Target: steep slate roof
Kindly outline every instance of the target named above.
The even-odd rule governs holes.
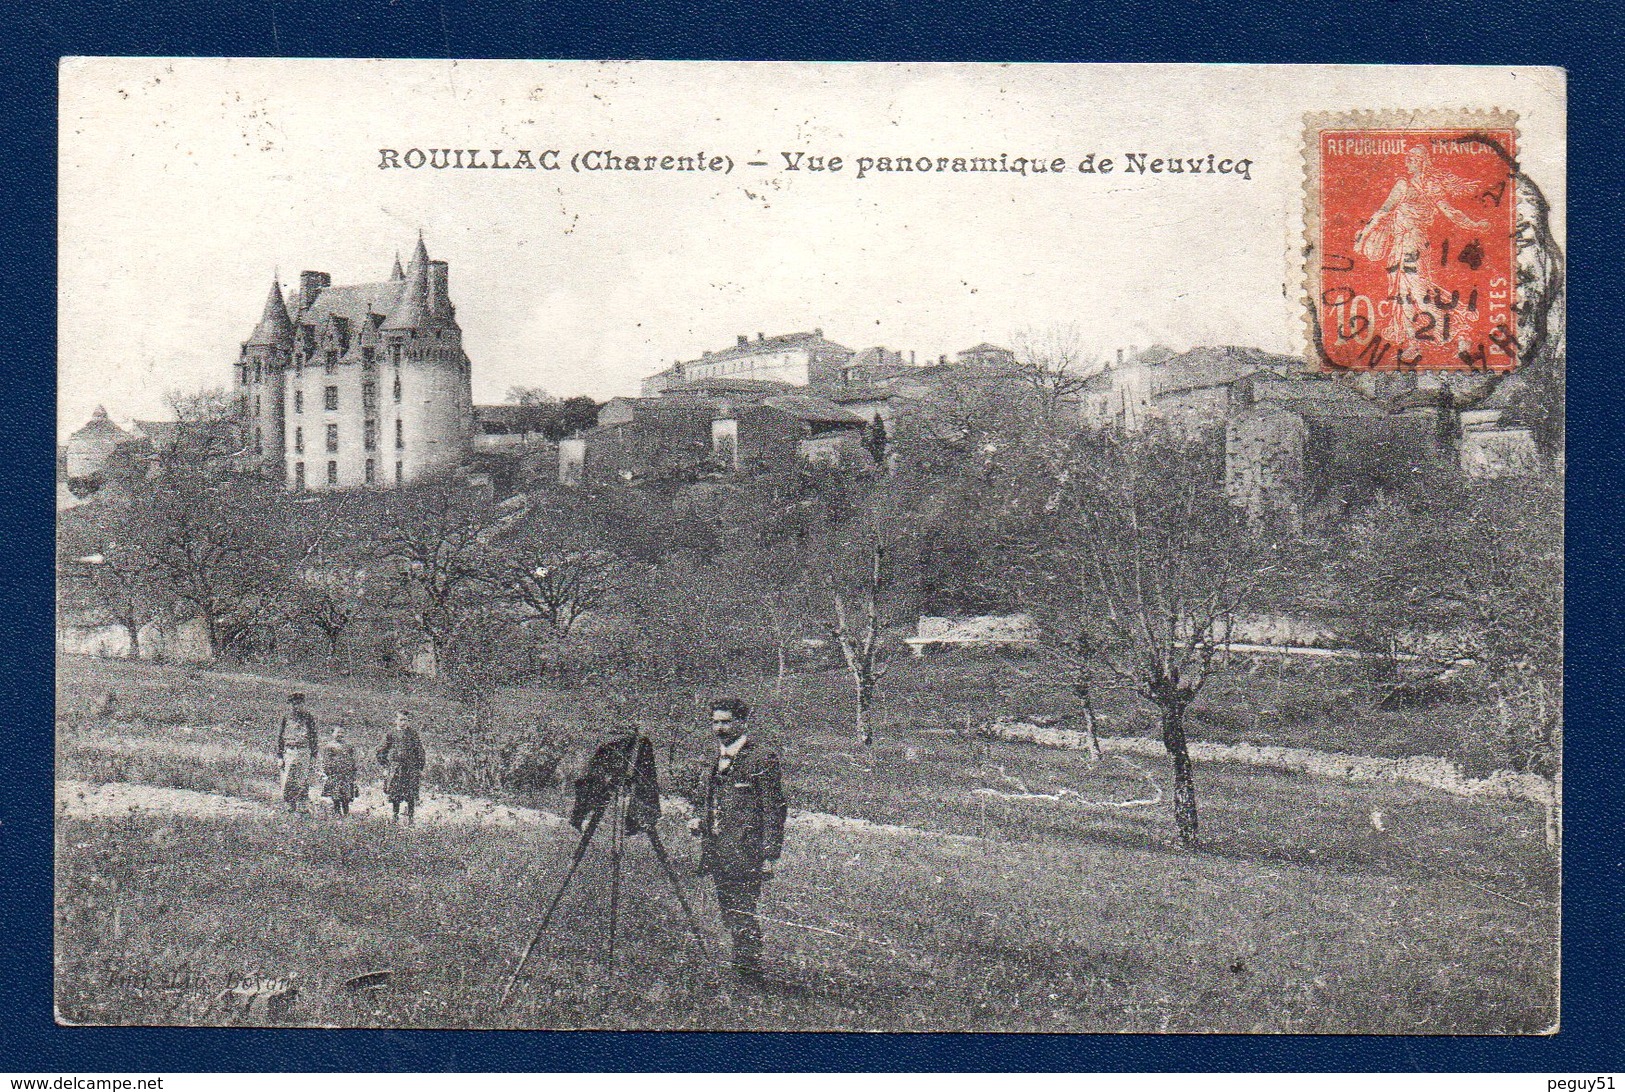
[[[821,423],[835,423],[863,425],[868,423],[866,418],[844,408],[825,398],[812,395],[796,394],[772,396],[764,399],[762,404],[800,420]]]
[[[410,267],[406,267],[406,281],[391,281],[398,286],[405,286],[400,295],[400,300],[384,324],[385,330],[417,330],[442,324],[436,319],[429,295],[429,249],[423,245],[423,236],[418,235],[418,249],[412,251]]]
[[[319,325],[331,316],[344,317],[355,331],[370,322],[369,315],[391,316],[399,305],[403,284],[400,280],[377,283],[326,287],[320,291],[310,307],[299,316],[302,323]]]
[[[1381,416],[1387,414],[1387,408],[1380,402],[1330,377],[1303,377],[1260,383],[1254,389],[1254,404],[1280,406],[1310,418]]]
[[[405,287],[399,298],[399,302],[384,324],[384,329],[412,329],[428,327],[435,324],[429,293],[429,260],[421,234],[404,282],[390,282],[398,287],[404,283]]]
[[[681,381],[668,386],[665,393],[726,393],[733,392],[768,393],[795,389],[795,385],[778,380],[764,380],[726,376],[720,376]]]
[[[74,441],[79,441],[81,446],[88,441],[101,440],[116,443],[124,443],[134,438],[125,430],[110,420],[105,407],[98,405],[88,422],[68,437],[67,446],[69,450],[76,450]]]
[[[284,347],[292,344],[293,327],[278,281],[273,279],[260,321],[246,343],[251,346]]]
[[[1197,348],[1169,358],[1156,367],[1154,383],[1156,393],[1161,394],[1230,384],[1244,376],[1259,371],[1269,371],[1285,376],[1304,373],[1306,367],[1301,359],[1247,347],[1219,346]]]

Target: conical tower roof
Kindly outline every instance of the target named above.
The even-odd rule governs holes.
[[[390,279],[393,281],[401,281],[405,279],[405,276],[398,251],[397,250],[394,260],[393,268]]]
[[[435,324],[429,296],[429,261],[424,242],[420,233],[411,263],[405,275],[406,284],[399,303],[384,324],[384,329],[411,329],[428,327]]]
[[[251,346],[288,347],[293,343],[293,327],[278,280],[274,278],[269,292],[261,319],[247,343]]]

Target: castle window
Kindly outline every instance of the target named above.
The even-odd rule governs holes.
[[[260,394],[256,394],[254,397],[254,414],[258,417],[262,411],[262,402]]]
[[[262,366],[260,362],[255,362],[253,369],[253,381],[259,384],[262,380]]]
[[[390,351],[391,361],[394,366],[399,367],[401,363],[401,347],[398,343],[390,346]]]
[[[338,484],[338,465],[336,461],[330,460],[327,465],[327,482],[329,486]]]
[[[394,378],[393,383],[393,401],[397,404],[401,402],[402,391],[400,375],[397,373]]]
[[[325,351],[324,366],[324,370],[326,374],[334,374],[337,362],[337,351],[330,349]]]
[[[326,386],[324,393],[324,408],[328,411],[336,411],[338,408],[338,386]]]
[[[263,453],[262,440],[262,431],[260,427],[256,426],[254,432],[254,450],[256,455]]]
[[[296,453],[303,453],[304,449],[303,431],[302,427],[296,427],[294,435],[294,449]]]
[[[295,390],[293,402],[294,406],[294,412],[301,415],[303,411],[303,394],[302,390]]]
[[[364,448],[369,451],[376,450],[378,438],[378,421],[369,418],[365,421],[364,432]]]
[[[305,473],[305,464],[302,462],[296,462],[294,469],[294,489],[298,492],[304,492],[306,488]]]
[[[329,452],[338,452],[338,425],[334,423],[326,425],[326,450]]]
[[[249,372],[248,365],[245,363],[238,366],[238,385],[247,385]]]
[[[403,482],[403,463],[400,461],[396,461],[395,466],[395,481],[398,486]]]
[[[376,382],[367,382],[363,384],[362,392],[363,396],[363,406],[365,410],[375,410],[377,405]]]
[[[362,349],[364,367],[370,370],[376,366],[375,349],[369,346]]]
[[[395,423],[395,446],[397,450],[404,449],[403,424],[401,420],[397,419]]]
[[[375,484],[376,479],[375,460],[369,458],[365,462],[364,474],[366,484]]]

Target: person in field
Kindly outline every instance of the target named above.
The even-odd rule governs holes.
[[[385,793],[391,805],[393,818],[398,821],[404,803],[408,823],[414,822],[422,771],[426,762],[426,753],[420,736],[407,711],[402,710],[397,713],[395,726],[389,731],[377,755],[379,763],[386,767]]]
[[[350,806],[358,794],[357,781],[358,765],[354,746],[348,742],[343,726],[335,726],[328,741],[323,746],[321,754],[325,779],[323,795],[331,800],[335,814],[345,816],[349,814]]]
[[[293,813],[310,807],[309,792],[314,779],[318,745],[317,725],[314,717],[305,707],[305,694],[295,692],[288,696],[288,708],[281,719],[275,742],[275,753],[280,765],[280,786],[283,799]]]
[[[718,905],[731,937],[733,970],[745,979],[761,978],[762,934],[756,908],[764,881],[772,874],[764,866],[780,857],[787,813],[777,753],[751,739],[746,727],[750,707],[737,698],[724,698],[713,702],[711,716],[718,743],[718,757],[706,780],[704,807],[693,831],[702,839],[701,874],[710,873],[715,883]]]

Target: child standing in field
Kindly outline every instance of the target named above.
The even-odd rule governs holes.
[[[346,740],[343,726],[335,726],[330,739],[322,748],[323,768],[325,779],[323,795],[331,799],[335,814],[348,816],[351,802],[358,796],[357,784],[357,760],[354,747]]]
[[[395,726],[388,733],[377,757],[381,765],[386,766],[385,792],[391,804],[393,818],[398,821],[402,803],[406,806],[407,823],[413,823],[426,755],[422,741],[406,710],[400,710],[397,714]]]

